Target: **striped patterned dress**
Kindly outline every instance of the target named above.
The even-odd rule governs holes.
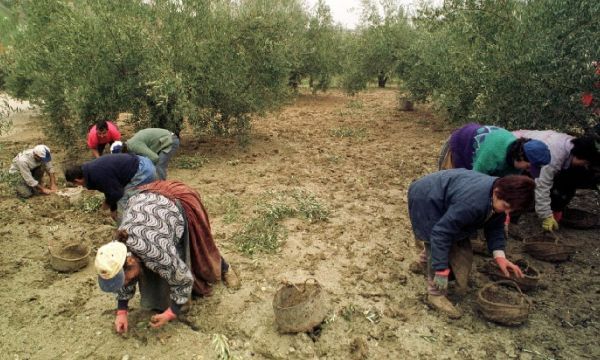
[[[139,258],[146,268],[154,272],[167,281],[170,287],[170,297],[173,302],[180,305],[185,303],[191,294],[193,283],[193,276],[185,261],[178,256],[177,248],[180,244],[184,230],[185,222],[182,214],[174,202],[163,196],[152,192],[142,192],[131,197],[124,212],[122,222],[119,229],[126,230],[129,235],[126,244],[128,250]],[[129,285],[122,288],[117,294],[117,300],[129,300],[134,296],[137,281],[132,281]]]

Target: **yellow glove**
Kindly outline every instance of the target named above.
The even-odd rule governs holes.
[[[551,216],[543,220],[542,227],[543,229],[547,231],[551,231],[558,230],[559,226],[558,222],[555,220],[553,216]]]

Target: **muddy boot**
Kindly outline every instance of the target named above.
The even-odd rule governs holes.
[[[222,278],[224,283],[227,288],[235,289],[239,289],[241,286],[241,282],[237,274],[232,268],[233,267],[229,267],[229,269],[227,272],[223,273]]]
[[[409,265],[409,269],[412,273],[422,275],[426,275],[426,263],[423,263],[419,261],[414,261]]]
[[[445,314],[452,319],[457,319],[462,316],[462,312],[450,302],[446,296],[442,295],[435,295],[427,294],[427,300],[428,304],[435,309]]]
[[[180,307],[180,310],[181,314],[187,314],[192,308],[192,300],[190,299]]]

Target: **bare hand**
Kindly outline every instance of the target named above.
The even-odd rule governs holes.
[[[124,333],[128,331],[128,324],[127,311],[125,310],[119,310],[118,312],[117,310],[117,315],[115,321],[115,328],[116,332],[120,334]]]
[[[152,316],[151,320],[150,321],[150,325],[154,328],[159,328],[161,327],[170,321],[176,318],[176,316],[169,307],[167,310],[160,314],[159,314]]]
[[[523,274],[520,268],[516,265],[505,258],[503,257],[496,257],[495,259],[499,267],[502,272],[506,277],[510,277],[510,272],[508,271],[512,271],[517,278],[523,278]]]

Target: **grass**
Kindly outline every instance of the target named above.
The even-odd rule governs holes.
[[[346,127],[341,127],[339,128],[335,128],[330,130],[330,135],[334,137],[343,138],[352,138],[361,139],[365,137],[366,137],[367,133],[365,128],[358,128],[358,129]]]
[[[255,215],[245,224],[243,228],[232,236],[233,241],[241,252],[249,256],[259,253],[275,253],[285,241],[287,234],[286,228],[279,223],[286,218],[298,217],[306,219],[312,223],[327,220],[330,213],[328,209],[315,198],[314,194],[301,190],[290,191],[280,192],[268,191],[261,196],[256,204]]]
[[[182,155],[175,157],[174,162],[175,167],[181,169],[196,169],[201,167],[208,162],[207,158],[199,154],[195,154],[193,155]]]
[[[350,100],[346,105],[347,108],[354,109],[362,109],[363,107],[363,102],[359,100]]]
[[[103,197],[98,195],[93,195],[91,196],[83,197],[77,204],[77,208],[85,213],[90,213],[97,212],[101,207],[104,201]]]
[[[18,184],[21,178],[19,174],[13,174],[9,173],[9,166],[5,165],[4,163],[0,162],[0,194],[7,195],[14,193],[15,186]]]
[[[217,359],[222,360],[231,360],[235,358],[231,355],[229,346],[228,339],[225,335],[221,334],[213,334],[212,339],[212,343],[217,354]]]
[[[215,198],[211,197],[207,197],[205,203],[211,215],[223,215],[223,219],[224,223],[229,224],[235,222],[239,219],[240,215],[240,211],[241,207],[237,197],[233,194],[227,193],[229,194],[222,195]]]

